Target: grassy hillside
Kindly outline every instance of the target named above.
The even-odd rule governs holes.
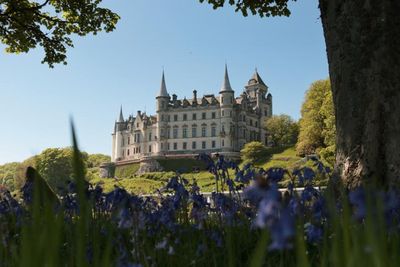
[[[138,175],[134,174],[139,166],[134,164],[125,166],[117,167],[118,179],[95,179],[90,181],[92,183],[101,185],[105,191],[111,191],[116,186],[120,186],[133,193],[140,194],[152,193],[166,184],[168,181],[174,174],[173,170],[179,169],[184,170],[183,177],[184,177],[191,182],[195,180],[203,192],[210,192],[215,190],[215,180],[212,174],[204,170],[204,163],[193,159],[186,159],[184,160],[159,160],[160,164],[168,171],[164,172],[157,172]],[[294,147],[290,147],[288,148],[270,148],[269,153],[266,157],[258,162],[255,167],[267,169],[273,167],[279,167],[291,169],[305,163],[296,154]],[[188,171],[195,167],[201,167],[202,171],[196,173]],[[230,170],[231,177],[234,177],[234,171]]]

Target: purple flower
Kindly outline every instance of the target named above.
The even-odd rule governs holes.
[[[353,205],[355,209],[354,214],[355,219],[359,220],[363,220],[365,218],[367,210],[366,205],[365,192],[363,188],[362,187],[358,187],[358,188],[354,190],[349,193],[349,202]]]
[[[316,243],[321,241],[322,239],[323,231],[321,227],[318,227],[312,224],[309,223],[305,225],[305,231],[308,243]]]
[[[272,183],[277,183],[283,179],[284,175],[286,172],[286,170],[282,168],[271,168],[266,171],[268,181],[270,181]]]

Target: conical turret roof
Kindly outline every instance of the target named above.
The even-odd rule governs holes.
[[[118,122],[124,122],[123,114],[122,109],[122,104],[120,110],[119,118]]]
[[[157,97],[169,97],[169,95],[167,91],[165,80],[164,72],[163,70],[162,77],[161,85],[159,93]]]
[[[224,78],[223,84],[222,84],[220,92],[233,91],[231,86],[230,84],[228,72],[226,63],[225,65],[225,69]]]
[[[255,71],[253,75],[249,81],[248,83],[249,85],[257,83],[258,84],[260,84],[266,86],[266,85],[263,81],[258,73],[257,69],[255,69]]]

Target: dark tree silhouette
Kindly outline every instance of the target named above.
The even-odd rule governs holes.
[[[364,183],[372,183],[378,186],[385,186],[399,183],[400,169],[400,1],[396,0],[319,0],[319,6],[326,44],[333,98],[335,107],[337,136],[337,150],[335,171],[349,188]],[[233,6],[246,17],[249,13],[262,16],[289,16],[290,12],[287,6],[289,0],[256,0],[252,1],[236,0],[199,0],[212,4],[214,8],[222,7],[227,3]]]
[[[70,37],[73,34],[84,36],[90,33],[96,34],[98,32],[103,30],[108,32],[113,30],[120,17],[108,9],[100,7],[102,0],[43,0],[40,3],[36,0],[0,0],[0,41],[7,46],[6,51],[13,53],[27,52],[39,45],[43,47],[45,52],[45,56],[42,63],[47,63],[51,68],[56,63],[62,63],[66,64],[66,47],[73,47],[73,43]]]

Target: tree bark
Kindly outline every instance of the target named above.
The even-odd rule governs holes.
[[[335,171],[342,179],[345,185],[350,188],[366,183],[372,183],[379,186],[399,185],[400,177],[400,0],[319,0],[323,28],[326,42],[330,77],[335,108],[337,135],[337,151]]]

